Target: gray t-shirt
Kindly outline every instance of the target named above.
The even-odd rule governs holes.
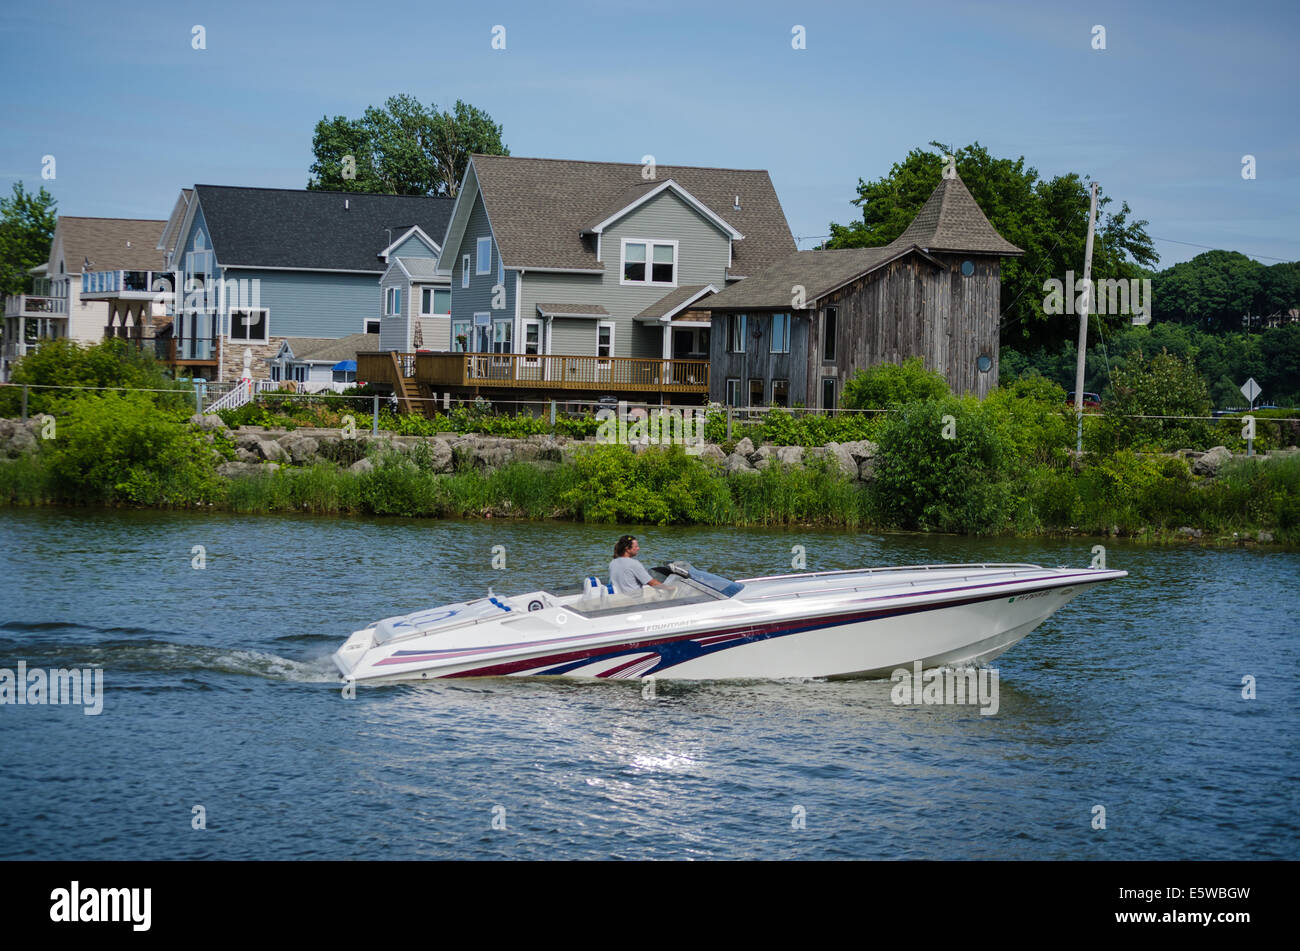
[[[610,562],[609,580],[617,594],[636,594],[640,592],[642,587],[651,580],[651,576],[645,567],[634,557],[616,557]]]

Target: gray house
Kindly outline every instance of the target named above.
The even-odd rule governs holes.
[[[452,199],[285,189],[199,185],[182,192],[157,247],[168,252],[167,266],[177,291],[169,332],[177,360],[213,379],[238,380],[245,348],[253,352],[253,379],[266,380],[286,338],[344,338],[368,332],[378,341],[381,330],[381,298],[376,288],[395,257],[437,253],[421,249],[428,236],[444,234],[453,204]]]
[[[695,305],[712,316],[710,399],[731,405],[767,405],[836,408],[845,381],[859,370],[920,355],[928,367],[942,372],[954,392],[984,396],[998,383],[1000,258],[1024,254],[994,230],[961,179],[943,178],[912,223],[896,240],[883,247],[838,250],[798,251],[784,256],[748,279]]]
[[[473,155],[456,201],[436,269],[451,284],[451,350],[493,355],[472,383],[537,389],[564,383],[616,391],[681,386],[705,395],[710,335],[709,319],[697,309],[701,300],[755,274],[794,251],[795,245],[767,171],[627,164]],[[434,387],[462,383],[469,377],[448,378],[441,376],[423,381]],[[674,371],[671,361],[694,358],[694,366]],[[545,359],[548,355],[571,357],[569,363]]]
[[[409,351],[420,349],[445,351],[451,348],[450,329],[451,294],[448,276],[437,274],[436,266],[440,246],[418,226],[413,226],[382,254],[390,263],[380,280],[381,310],[379,349],[383,351]]]

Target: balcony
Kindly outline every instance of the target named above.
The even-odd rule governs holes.
[[[4,317],[47,317],[54,316],[67,317],[67,299],[62,297],[19,294],[20,295],[6,295]]]
[[[81,299],[101,300],[110,299],[158,300],[165,303],[172,299],[173,275],[171,271],[127,270],[82,272]]]
[[[423,351],[415,353],[357,353],[357,379],[410,387],[422,385],[434,388],[499,388],[536,390],[545,392],[588,391],[634,394],[708,394],[710,363],[704,360],[681,360],[648,358],[474,353],[439,353]],[[397,380],[399,367],[402,379]]]

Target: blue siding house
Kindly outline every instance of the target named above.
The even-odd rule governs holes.
[[[343,338],[358,333],[381,334],[383,299],[376,289],[397,256],[431,257],[440,251],[431,236],[445,234],[453,203],[452,199],[300,190],[201,185],[183,191],[159,243],[159,250],[172,249],[167,262],[176,289],[170,330],[179,356],[212,379],[234,381],[242,375],[245,351],[251,353],[253,379],[269,379],[270,367],[286,340],[301,338]]]

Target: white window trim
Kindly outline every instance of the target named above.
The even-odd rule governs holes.
[[[476,240],[476,250],[475,275],[490,274],[492,269],[492,242],[490,237],[481,237]],[[486,255],[484,252],[484,246],[485,242],[487,246]]]
[[[470,281],[470,271],[471,257],[469,253],[463,254],[462,265],[462,280],[461,285],[463,289],[469,287]]]
[[[459,320],[453,320],[451,324],[450,349],[453,352],[468,352],[468,347],[473,335],[473,321],[461,319]],[[457,349],[457,338],[458,330],[466,335],[466,349],[463,351]]]
[[[619,267],[620,284],[624,286],[675,288],[679,283],[679,241],[672,240],[632,237],[624,237],[621,243]],[[626,247],[631,243],[646,244],[646,258],[645,262],[647,281],[632,281],[625,278]],[[656,282],[648,279],[653,272],[653,249],[655,245],[671,246],[673,250],[673,282]]]
[[[265,344],[269,342],[270,336],[269,308],[261,307],[259,308],[234,308],[228,313],[227,339],[232,341],[246,343],[258,343]],[[238,338],[233,336],[234,314],[239,313],[251,314],[255,312],[262,312],[265,317],[263,324],[265,331],[265,338]]]
[[[431,316],[450,316],[451,312],[451,287],[435,287],[430,290],[432,290],[432,301],[435,308]],[[443,311],[436,310],[437,293],[440,291],[447,293],[447,309]]]
[[[604,361],[612,358],[615,354],[616,323],[611,320],[601,320],[597,322],[596,345],[596,355],[598,359]],[[600,352],[601,328],[609,327],[609,353],[608,357],[601,357]]]
[[[369,333],[369,325],[373,322],[378,323],[380,319],[376,318],[363,318],[363,328],[362,332]]]
[[[389,287],[385,289],[384,300],[384,316],[401,316],[401,305],[400,301],[401,291],[399,287]]]
[[[430,316],[434,313],[432,309],[434,299],[433,288],[429,287],[420,287],[420,294],[419,314],[422,316]],[[425,309],[425,298],[427,294],[429,309]]]
[[[524,366],[535,367],[539,365],[539,358],[543,350],[544,340],[544,331],[541,319],[533,318],[526,318],[522,320],[523,331],[520,342],[520,352],[524,357],[521,362]],[[537,343],[538,353],[534,355],[527,354],[528,342],[528,332],[531,327],[537,327]]]

